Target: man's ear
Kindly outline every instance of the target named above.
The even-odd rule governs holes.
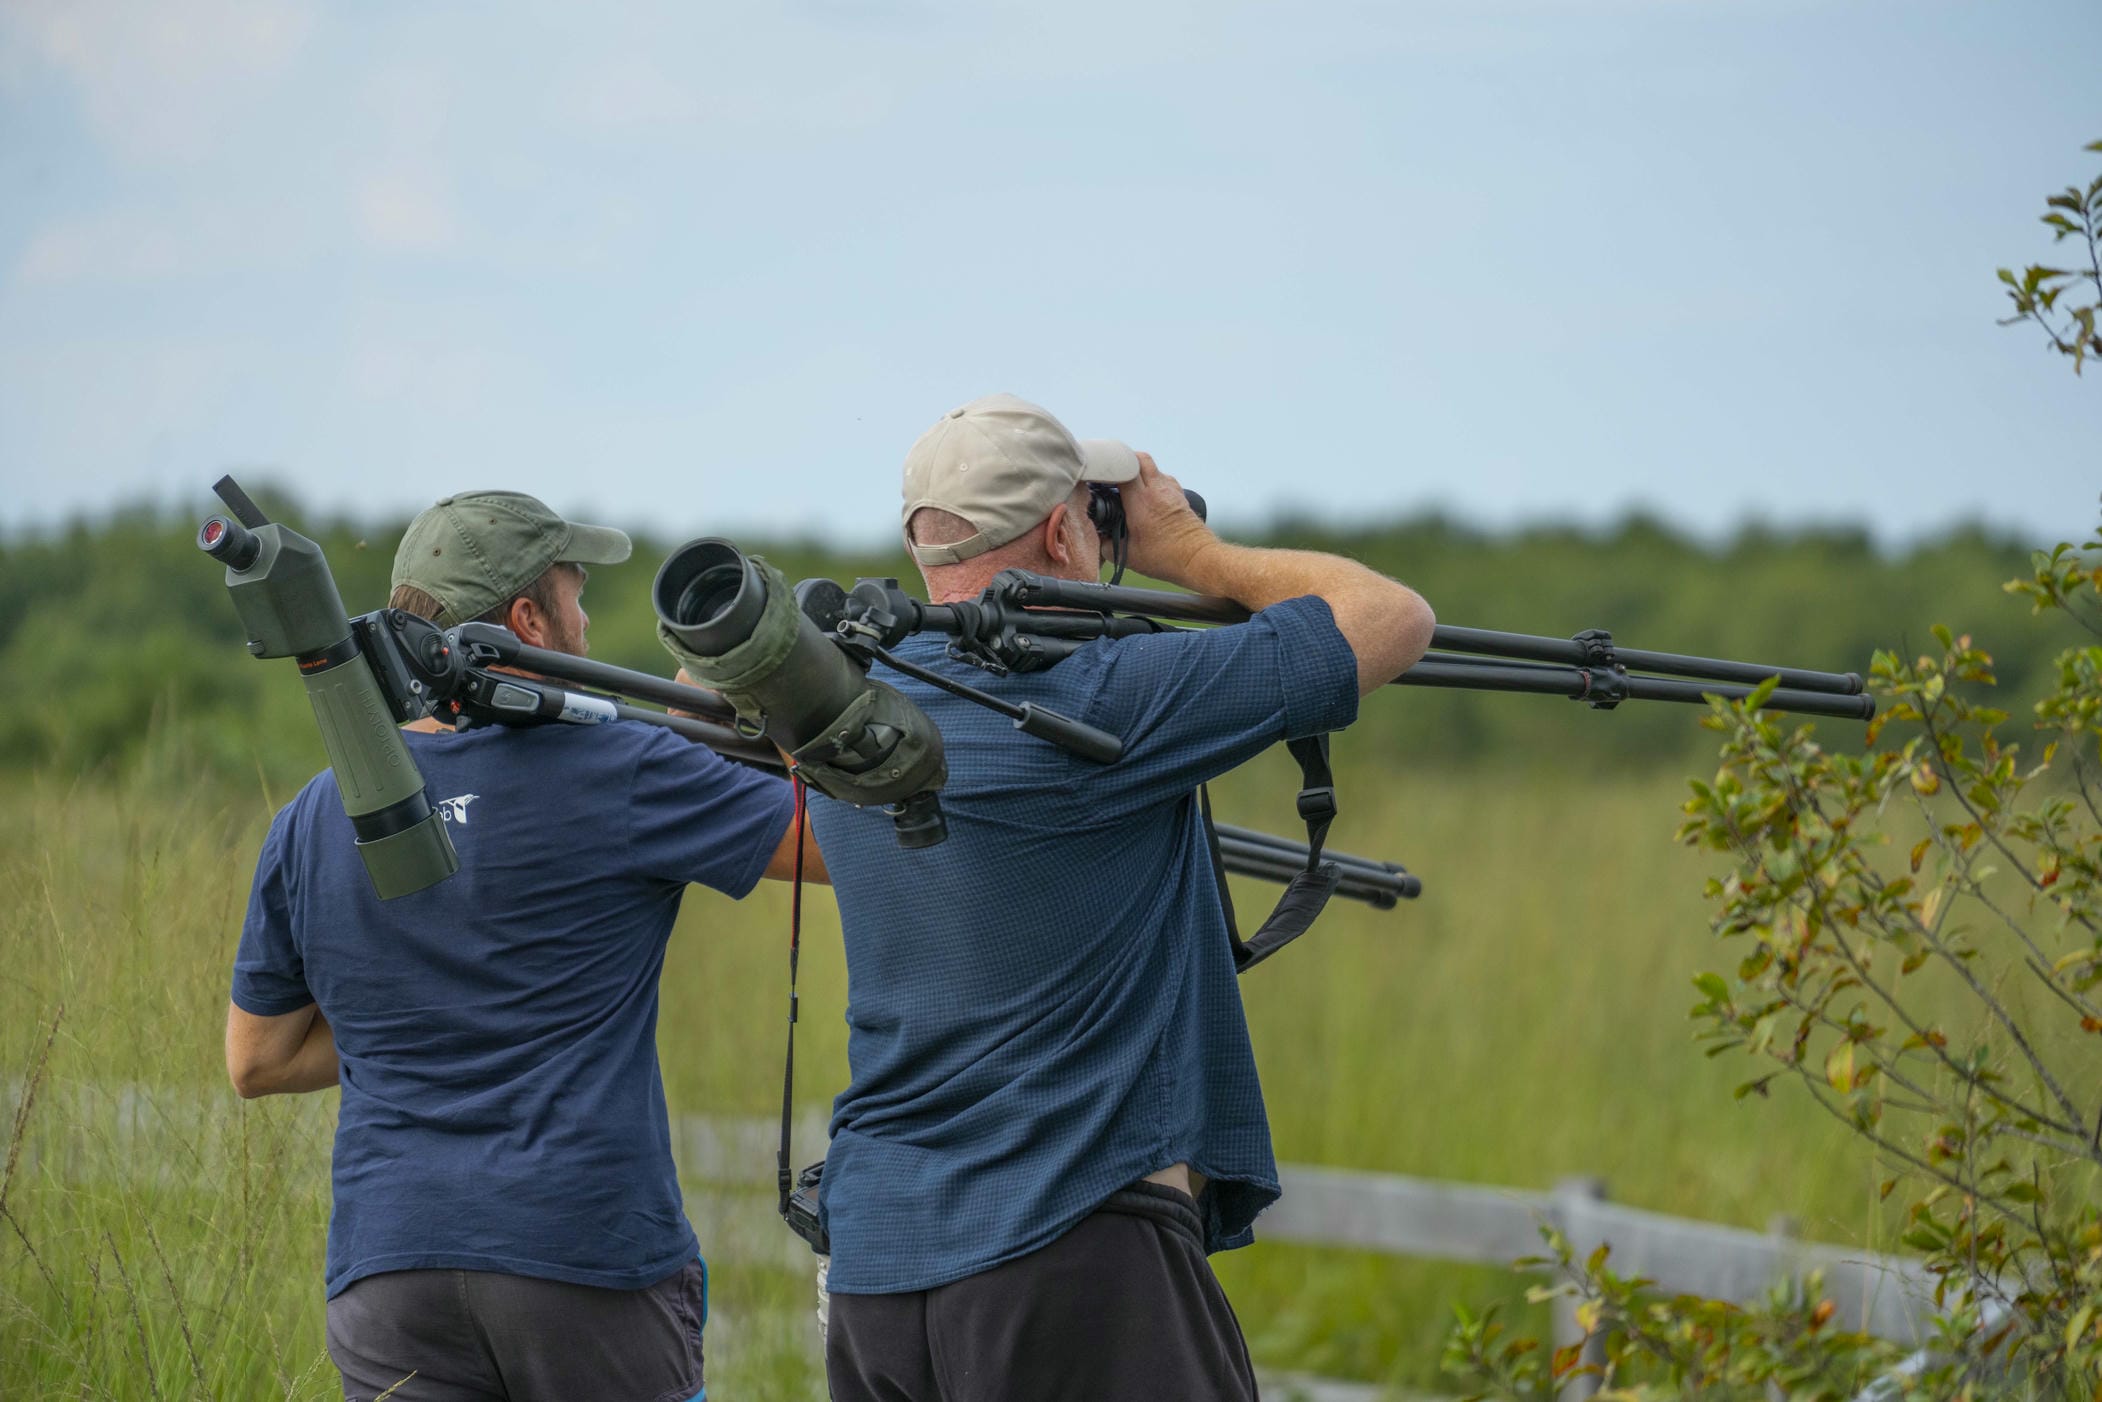
[[[1055,564],[1064,565],[1070,562],[1071,552],[1063,534],[1063,528],[1069,513],[1069,504],[1061,501],[1053,510],[1041,528],[1045,553]]]
[[[525,645],[544,648],[548,646],[547,621],[536,603],[528,596],[521,596],[512,600],[505,616],[505,625]]]

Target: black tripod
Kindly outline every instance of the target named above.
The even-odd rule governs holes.
[[[1231,600],[1176,592],[1059,579],[1013,570],[999,574],[978,600],[928,605],[906,594],[895,579],[862,579],[849,594],[824,580],[807,583],[806,610],[844,635],[863,634],[875,648],[888,648],[911,632],[930,631],[951,635],[953,654],[995,672],[1038,670],[1066,657],[1089,640],[1172,630],[1177,623],[1228,624],[1248,621],[1249,612]],[[1606,710],[1630,699],[1701,703],[1708,695],[1740,700],[1770,678],[1778,683],[1763,703],[1766,709],[1867,720],[1876,709],[1857,674],[1823,672],[1619,647],[1607,631],[1592,628],[1567,639],[1442,625],[1435,627],[1432,650],[1393,684],[1560,695]]]
[[[785,773],[785,761],[773,745],[744,731],[731,705],[714,692],[566,653],[530,646],[496,625],[469,623],[447,633],[412,615],[392,609],[356,619],[364,649],[384,678],[383,690],[396,696],[415,696],[428,711],[456,724],[592,724],[624,719],[662,726],[746,765]],[[1307,845],[1251,829],[1219,826],[1221,862],[1232,873],[1283,883],[1307,864]],[[1421,881],[1398,864],[1325,851],[1344,873],[1336,893],[1383,910],[1421,894]],[[1014,717],[1019,727],[1086,753],[1118,742],[1038,709],[1025,720],[1011,704],[937,677],[935,681]],[[628,696],[691,714],[676,716],[631,705]],[[901,669],[923,676],[923,670],[903,662]],[[595,690],[570,691],[563,681]],[[496,670],[515,667],[534,676]]]

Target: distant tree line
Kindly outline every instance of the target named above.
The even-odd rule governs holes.
[[[1747,528],[1723,546],[1707,545],[1640,516],[1603,531],[1541,528],[1491,534],[1433,517],[1353,531],[1287,520],[1255,542],[1346,552],[1421,589],[1448,623],[1558,635],[1603,626],[1628,645],[1865,673],[1874,649],[1928,650],[1935,621],[1992,641],[2004,682],[2020,686],[2047,665],[2053,649],[2043,627],[1999,594],[1998,582],[2025,569],[2029,543],[1966,529],[1893,553],[1878,550],[1862,530]],[[193,547],[194,520],[134,512],[0,544],[0,674],[8,679],[9,704],[0,710],[0,769],[128,774],[157,769],[184,783],[210,771],[283,791],[326,762],[290,665],[250,660],[217,567]],[[1689,707],[1634,702],[1607,716],[1555,698],[1400,689],[1369,700],[1341,756],[1352,767],[1405,775],[1412,767],[1467,765],[1604,772],[1636,766],[1705,766],[1714,746]],[[640,532],[634,562],[595,574],[586,593],[593,656],[627,666],[668,672],[646,596],[655,565],[676,542]],[[263,494],[268,510],[323,543],[351,612],[382,606],[401,520],[366,524],[312,517],[282,494]],[[902,552],[833,552],[811,544],[749,542],[794,577],[894,574],[917,586]]]

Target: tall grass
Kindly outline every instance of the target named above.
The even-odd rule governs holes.
[[[325,1354],[321,1281],[334,1094],[242,1101],[226,1086],[220,1048],[228,979],[250,872],[274,795],[173,794],[163,785],[66,785],[45,778],[0,788],[0,1132],[6,1135],[0,1198],[0,1398],[340,1398],[340,1383]],[[784,1270],[778,1251],[745,1261],[715,1259],[709,1350],[711,1383],[725,1396],[805,1399],[823,1390],[813,1364],[808,1272]],[[731,1060],[734,1045],[700,1016],[727,999],[695,993],[695,969],[679,959],[686,992],[667,999],[667,1067]],[[709,1199],[711,1216],[736,1215],[745,1238],[770,1207],[756,1174]],[[678,937],[682,950],[712,943],[728,932],[711,928],[732,906],[696,898]],[[771,968],[770,950],[749,938],[740,949],[749,995]],[[710,1221],[695,1214],[707,1249]],[[748,1070],[766,1080],[763,1057]]]
[[[1716,963],[1699,894],[1705,862],[1669,843],[1679,784],[1657,774],[1579,782],[1546,775],[1354,779],[1345,742],[1339,848],[1405,860],[1426,879],[1424,898],[1393,913],[1340,904],[1303,943],[1253,974],[1244,987],[1280,1158],[1537,1188],[1574,1172],[1604,1176],[1619,1201],[1752,1226],[1784,1211],[1824,1239],[1876,1244],[1875,1172],[1841,1132],[1799,1102],[1732,1099],[1733,1069],[1703,1060],[1688,1038],[1689,977]],[[276,793],[41,777],[0,785],[0,1132],[17,1106],[0,1203],[0,1397],[337,1396],[323,1346],[320,1274],[333,1094],[242,1103],[225,1088],[219,1048],[227,979],[253,859]],[[1429,1386],[1452,1298],[1518,1297],[1522,1284],[1503,1272],[1261,1244],[1217,1260],[1261,1364]],[[769,887],[741,906],[698,890],[689,895],[665,970],[659,1046],[674,1114],[765,1115],[774,1105],[784,1002],[786,891]],[[812,1368],[807,1275],[759,1250],[716,1259],[710,1385],[728,1397],[810,1397],[823,1391]],[[844,1081],[843,974],[834,913],[824,899],[808,903],[799,1083],[812,1112]],[[1290,777],[1268,763],[1229,783],[1219,798],[1222,819],[1290,832]],[[724,1210],[764,1216],[765,1164],[753,1163],[748,1181],[688,1185],[704,1251]],[[1276,889],[1244,883],[1237,897],[1251,923]]]

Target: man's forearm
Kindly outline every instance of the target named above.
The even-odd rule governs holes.
[[[289,1059],[275,1066],[258,1068],[248,1088],[255,1095],[298,1093],[334,1088],[339,1085],[340,1066],[331,1026],[317,1009],[302,1041]]]
[[[1248,547],[1219,540],[1206,543],[1189,561],[1185,583],[1195,593],[1228,597],[1253,612],[1291,598],[1394,587],[1391,581],[1359,563],[1340,556],[1300,550]]]
[[[1315,552],[1245,547],[1214,539],[1189,556],[1181,583],[1201,594],[1224,595],[1254,612],[1302,595],[1321,596],[1358,662],[1360,695],[1369,695],[1416,661],[1429,646],[1435,619],[1427,603],[1410,588],[1345,557]]]
[[[1430,644],[1435,619],[1426,601],[1405,586],[1345,557],[1315,552],[1243,547],[1222,541],[1192,512],[1178,483],[1141,452],[1139,478],[1120,487],[1132,535],[1130,564],[1140,572],[1203,594],[1224,595],[1254,612],[1305,594],[1318,596],[1328,604],[1334,623],[1355,656],[1361,697],[1386,684],[1421,657]]]

